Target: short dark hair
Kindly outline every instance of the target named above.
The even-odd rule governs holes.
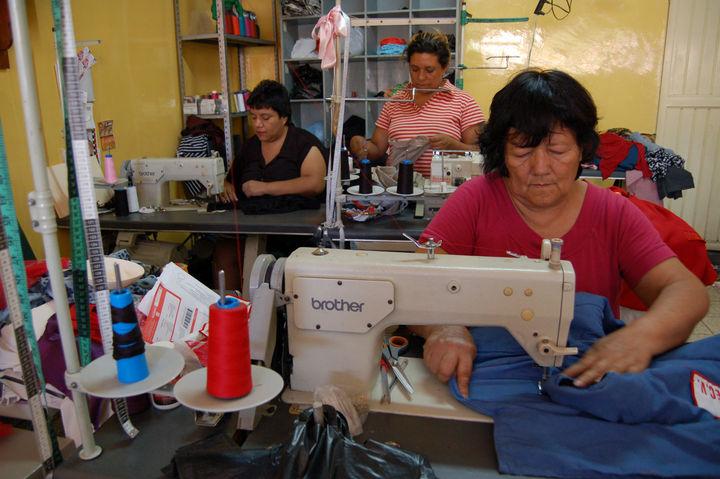
[[[432,32],[422,31],[414,34],[405,50],[405,57],[409,63],[412,55],[416,53],[427,53],[436,55],[441,66],[444,68],[449,65],[450,57],[450,51],[448,39],[444,33],[438,32]]]
[[[553,127],[562,126],[574,132],[578,144],[582,150],[582,163],[593,162],[599,142],[599,136],[595,129],[598,120],[596,107],[590,94],[580,83],[568,74],[558,70],[548,70],[530,69],[515,75],[508,84],[495,94],[491,104],[489,119],[479,139],[480,150],[484,157],[484,173],[498,170],[502,176],[509,176],[505,161],[505,148],[510,128],[514,129],[527,147],[537,146],[549,133]],[[577,176],[581,173],[583,167],[579,166]]]
[[[276,81],[270,80],[262,80],[252,91],[249,96],[247,102],[247,106],[255,109],[268,108],[276,111],[281,118],[284,117],[290,120],[291,114],[291,105],[288,91],[284,85]]]

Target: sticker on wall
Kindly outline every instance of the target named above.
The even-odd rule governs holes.
[[[113,129],[113,120],[108,120],[106,121],[98,122],[98,131],[102,150],[107,150],[111,149],[116,148],[116,144]]]

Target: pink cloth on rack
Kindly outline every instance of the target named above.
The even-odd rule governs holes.
[[[339,6],[334,6],[327,15],[321,17],[313,29],[312,34],[313,39],[319,40],[318,49],[318,55],[321,59],[321,68],[324,70],[334,67],[337,62],[336,53],[333,43],[334,37],[347,37],[349,33],[349,18],[344,14]]]

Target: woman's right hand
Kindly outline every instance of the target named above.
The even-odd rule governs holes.
[[[359,161],[367,157],[366,139],[360,135],[356,135],[351,138],[349,146],[350,151],[353,157]]]
[[[219,198],[220,202],[224,202],[237,201],[238,199],[235,192],[234,186],[229,181],[225,180],[224,183],[224,191],[219,194]]]
[[[457,380],[459,392],[465,397],[469,397],[469,382],[472,371],[473,362],[477,352],[474,340],[468,329],[463,326],[441,326],[432,329],[426,337],[424,348],[424,361],[429,370],[443,382],[447,382],[454,374]]]

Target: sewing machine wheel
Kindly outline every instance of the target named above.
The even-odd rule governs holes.
[[[276,259],[273,255],[267,254],[263,254],[258,256],[253,265],[251,272],[249,282],[250,299],[252,302],[255,290],[264,283],[270,283],[270,277],[272,272],[272,268],[276,261]]]
[[[270,276],[270,282],[269,284],[270,288],[278,292],[282,293],[284,289],[284,273],[285,265],[287,258],[283,257],[277,259],[275,263],[271,266],[272,270]]]

